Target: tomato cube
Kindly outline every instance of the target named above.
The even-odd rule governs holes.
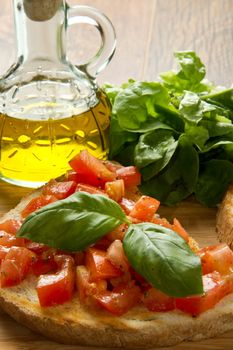
[[[55,257],[55,260],[59,266],[59,270],[54,274],[42,275],[40,276],[36,287],[39,300],[41,306],[44,307],[59,305],[71,300],[73,294],[75,279],[74,266],[74,262],[71,256],[61,255]]]
[[[151,197],[147,196],[141,196],[141,197],[135,204],[129,215],[130,216],[139,220],[144,221],[150,221],[153,219],[156,212],[160,204],[161,203],[157,200]]]

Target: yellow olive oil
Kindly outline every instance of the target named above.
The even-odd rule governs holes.
[[[101,159],[106,159],[108,148],[108,136],[110,109],[109,104],[104,95],[100,92],[98,103],[87,111],[64,118],[51,117],[46,120],[23,119],[6,115],[0,113],[0,129],[1,133],[0,146],[1,155],[0,164],[0,177],[6,181],[17,184],[30,187],[37,187],[52,178],[56,178],[65,172],[69,167],[68,163],[70,159],[82,150],[86,149],[95,156]]]

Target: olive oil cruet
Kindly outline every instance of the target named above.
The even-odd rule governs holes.
[[[99,158],[105,159],[108,149],[108,133],[110,109],[109,104],[105,96],[96,84],[96,76],[109,62],[115,50],[115,34],[113,26],[107,17],[94,8],[83,6],[70,7],[64,0],[13,0],[18,54],[17,61],[0,80],[0,178],[13,184],[29,187],[37,187],[52,178],[56,178],[65,172],[68,167],[68,161],[81,150],[86,149]],[[76,23],[87,23],[93,25],[99,30],[102,40],[101,47],[95,56],[88,63],[81,66],[76,66],[69,61],[66,55],[66,33],[68,26]]]

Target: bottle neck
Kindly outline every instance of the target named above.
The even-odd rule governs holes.
[[[42,0],[13,0],[14,6],[14,13],[15,21],[18,57],[21,63],[30,63],[31,66],[35,64],[39,67],[58,63],[64,60],[66,56],[65,49],[65,36],[66,14],[66,6],[64,0],[55,0],[55,6],[50,13],[48,9],[46,16],[46,10],[44,13],[40,12],[40,4],[44,5],[54,3],[54,1]],[[27,4],[31,4],[32,6],[28,8]]]

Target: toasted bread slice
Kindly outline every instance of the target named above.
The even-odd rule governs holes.
[[[233,250],[233,183],[229,188],[225,195],[223,200],[220,205],[217,215],[216,224],[216,230],[218,235],[218,239],[222,242],[226,242]]]
[[[134,308],[124,315],[120,317],[114,316],[101,309],[96,309],[82,305],[79,300],[77,295],[74,295],[72,301],[60,306],[45,308],[40,307],[35,287],[36,279],[34,276],[30,276],[18,286],[7,288],[0,288],[0,306],[11,316],[18,322],[43,335],[49,338],[62,343],[98,346],[105,347],[124,347],[133,348],[163,346],[173,345],[181,342],[185,340],[190,341],[196,341],[215,336],[229,330],[233,329],[233,294],[226,297],[212,309],[194,318],[179,311],[165,312],[149,312],[144,306],[139,306]],[[41,194],[39,189],[27,197],[23,199],[19,205],[4,216],[1,221],[12,218],[16,219],[20,218],[20,212],[33,197]]]

